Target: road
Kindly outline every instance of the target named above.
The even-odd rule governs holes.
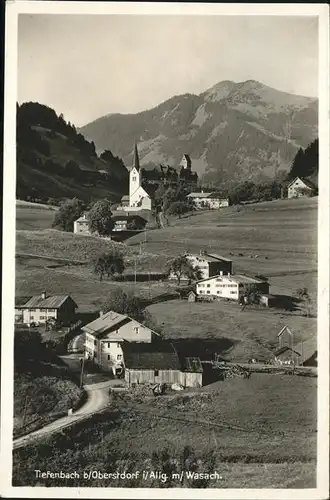
[[[68,353],[75,353],[82,352],[84,351],[85,333],[80,331],[73,339],[69,342],[67,350],[68,350]]]
[[[13,445],[14,449],[20,448],[38,439],[49,435],[71,425],[75,422],[80,421],[95,413],[100,411],[107,407],[110,403],[109,392],[109,387],[114,384],[118,384],[118,380],[113,379],[108,381],[87,385],[83,388],[87,391],[87,401],[82,407],[70,416],[69,415],[61,418],[31,433],[14,440]]]

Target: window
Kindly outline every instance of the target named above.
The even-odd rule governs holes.
[[[235,291],[230,291],[231,294],[235,294],[237,292]]]
[[[204,284],[200,284],[197,286],[201,287],[204,287]]]
[[[97,344],[97,340],[95,338],[94,343],[95,347]]]
[[[139,327],[133,327],[133,331],[135,334],[139,334]]]
[[[211,285],[209,284],[207,284],[208,289]]]
[[[48,309],[48,313],[52,313],[56,312],[56,309]]]
[[[121,344],[119,343],[117,343],[117,348],[120,348],[121,346]]]
[[[97,356],[97,353],[95,351],[94,353],[94,358],[98,357]]]
[[[45,316],[44,315],[40,315],[40,320],[44,320],[45,318]]]
[[[117,354],[117,360],[122,360],[122,355],[121,354]]]
[[[30,309],[30,312],[35,312],[37,310],[35,309]]]
[[[35,319],[33,315],[31,315],[30,318],[32,320],[34,320]]]
[[[159,376],[159,370],[154,370],[154,376]]]
[[[207,294],[210,294],[210,290],[207,290]]]
[[[218,294],[220,294],[222,292],[218,290],[217,293]]]
[[[136,180],[136,176],[133,176],[132,179],[133,182],[137,181]]]
[[[110,359],[110,355],[107,356],[108,362]]]
[[[108,348],[110,348],[110,342],[108,342],[107,345]]]

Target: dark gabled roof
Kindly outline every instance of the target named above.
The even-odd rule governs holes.
[[[127,369],[144,370],[180,370],[180,362],[176,351],[171,343],[165,340],[159,338],[150,343],[123,342],[122,346],[124,357],[125,366]]]
[[[15,307],[23,307],[32,297],[30,296],[15,296]]]
[[[30,298],[30,300],[24,304],[24,308],[43,308],[58,309],[68,300],[72,301],[75,306],[78,307],[77,305],[69,295],[55,295],[47,297],[44,300],[41,295],[37,295]]]
[[[290,351],[294,353],[299,356],[301,354],[293,349],[292,349],[288,346],[284,346],[278,349],[274,352],[274,355],[277,356],[287,351]]]
[[[295,345],[294,344],[294,349],[297,349],[300,353],[301,351],[301,361],[304,362],[311,358],[316,352],[317,354],[317,342],[315,338],[311,338],[301,343],[302,342],[300,342]]]
[[[309,187],[314,190],[318,189],[317,188],[317,176],[316,178],[316,182],[310,178],[306,177],[302,178],[303,182]]]

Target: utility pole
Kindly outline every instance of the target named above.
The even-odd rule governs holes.
[[[81,359],[81,365],[80,382],[80,389],[82,389],[83,385],[84,369],[85,358],[84,355]]]
[[[137,266],[136,257],[135,255],[134,268],[134,286],[136,290],[137,273]]]
[[[28,393],[26,393],[24,406],[23,419],[23,427],[25,426],[26,416],[27,411],[27,407],[28,397],[29,399]]]

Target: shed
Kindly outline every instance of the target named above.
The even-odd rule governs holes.
[[[276,364],[283,365],[299,365],[300,363],[300,353],[286,345],[278,349],[274,352],[274,356],[275,358],[274,360]]]
[[[265,306],[266,307],[276,307],[277,303],[277,297],[273,295],[269,294],[262,294],[260,297],[260,304]]]
[[[190,291],[188,294],[187,298],[188,302],[195,302],[196,300],[196,295],[194,291]]]

